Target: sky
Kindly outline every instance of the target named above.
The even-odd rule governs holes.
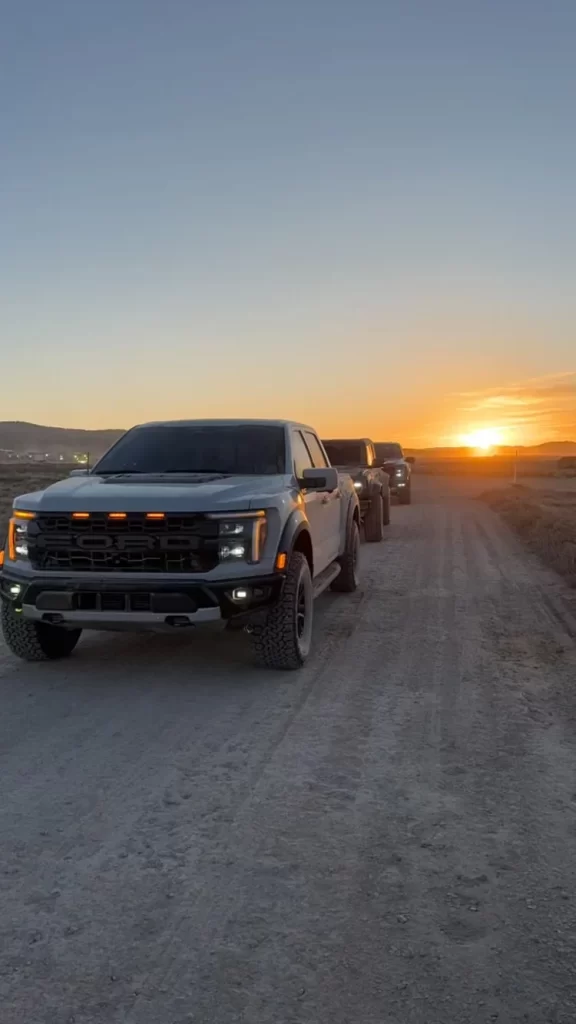
[[[313,423],[323,435],[353,434],[419,445],[455,443],[481,429],[497,430],[501,442],[528,443],[576,436],[576,4],[567,0],[302,0],[279,4],[268,0],[97,0],[31,0],[5,7],[0,42],[0,418],[81,427],[119,427],[149,419],[215,416],[289,417]]]

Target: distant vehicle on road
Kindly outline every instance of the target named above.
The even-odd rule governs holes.
[[[359,498],[361,515],[364,524],[365,538],[367,542],[380,542],[383,537],[383,527],[390,524],[390,489],[388,476],[379,465],[373,442],[368,438],[360,439],[332,439],[323,441],[324,447],[333,466],[350,474]]]
[[[312,644],[313,600],[327,587],[350,593],[358,584],[360,506],[352,479],[332,468],[316,432],[309,426],[288,421],[218,420],[153,423],[130,429],[92,469],[74,470],[71,478],[15,499],[0,584],[2,626],[6,642],[14,654],[29,662],[69,656],[84,628],[103,630],[169,630],[213,622],[245,626],[251,634],[259,659],[271,668],[296,669],[305,662]]]
[[[406,457],[400,444],[395,442],[376,442],[375,447],[377,459],[389,476],[391,492],[398,497],[400,504],[410,504],[412,497],[412,485],[411,481],[412,466],[416,460],[412,457]]]

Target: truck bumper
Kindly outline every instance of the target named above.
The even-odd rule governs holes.
[[[249,620],[278,600],[284,583],[284,575],[278,574],[213,581],[182,579],[136,580],[76,577],[52,579],[46,576],[25,577],[5,567],[0,578],[0,598],[12,603],[26,619],[67,628],[82,628],[100,630],[153,630],[218,623],[225,624],[231,620]]]
[[[390,492],[392,495],[396,495],[400,494],[406,490],[410,487],[410,481],[399,481],[392,483],[391,480],[390,487]]]

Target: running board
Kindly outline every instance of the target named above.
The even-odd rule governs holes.
[[[329,566],[317,577],[313,581],[313,594],[315,599],[327,588],[340,573],[341,567],[339,563],[335,562]]]

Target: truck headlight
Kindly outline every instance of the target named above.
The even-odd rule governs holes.
[[[224,562],[245,561],[250,564],[260,562],[264,549],[267,531],[267,522],[265,512],[260,510],[254,512],[238,513],[236,517],[232,514],[226,517],[215,514],[210,517],[219,519],[219,561]]]
[[[361,481],[355,481],[354,483],[354,487],[357,491],[361,491],[363,487],[363,482]]]
[[[241,543],[220,543],[219,548],[219,559],[222,561],[245,559],[246,553],[246,545]]]
[[[15,549],[17,557],[26,558],[28,557],[28,527],[26,523],[15,522],[15,538],[14,536]]]
[[[395,470],[395,476],[399,478],[401,478],[404,476],[405,472],[404,468],[400,467]]]
[[[36,517],[34,514],[25,512],[15,511],[14,516],[10,521],[8,535],[8,556],[10,560],[24,559],[28,558],[29,551],[28,544],[28,522]]]

